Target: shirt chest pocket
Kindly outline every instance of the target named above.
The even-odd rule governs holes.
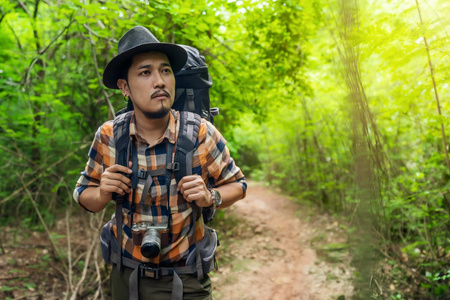
[[[151,179],[147,178],[144,180],[140,180],[139,185],[139,190],[140,198],[139,205],[141,214],[150,214],[154,216],[164,214],[182,213],[189,209],[191,206],[184,198],[182,194],[177,191],[177,183],[173,176],[170,181],[170,186],[166,185],[166,180],[165,176],[152,176]]]

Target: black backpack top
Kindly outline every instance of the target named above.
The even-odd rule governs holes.
[[[196,48],[184,45],[178,45],[183,47],[188,54],[188,59],[184,67],[180,71],[175,74],[176,86],[176,91],[174,103],[172,106],[175,110],[182,111],[190,111],[197,114],[211,122],[213,122],[213,117],[218,114],[218,108],[210,108],[209,90],[213,83],[208,71],[204,56],[200,54]]]

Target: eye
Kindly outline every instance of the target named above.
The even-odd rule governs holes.
[[[162,71],[162,73],[169,74],[171,73],[171,69],[169,68],[164,68]]]
[[[143,70],[145,71],[140,72],[140,75],[149,75],[150,73],[151,72],[147,70]]]

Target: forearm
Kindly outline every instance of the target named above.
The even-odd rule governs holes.
[[[102,199],[102,197],[100,197],[100,187],[88,187],[80,194],[79,199],[80,204],[86,208],[87,209],[93,212],[98,212],[104,209],[109,201],[111,200],[109,199]]]
[[[229,183],[213,189],[217,190],[220,194],[222,199],[222,203],[219,208],[221,209],[224,208],[228,207],[232,205],[239,200],[243,199],[244,197],[244,192],[241,184],[237,182],[232,182],[234,183]]]

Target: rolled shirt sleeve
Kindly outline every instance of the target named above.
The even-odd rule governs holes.
[[[206,175],[210,187],[218,187],[225,184],[236,182],[240,183],[243,189],[243,194],[245,197],[247,186],[244,175],[231,156],[228,148],[226,145],[226,141],[219,131],[209,122],[203,119],[199,132],[199,140],[198,155],[202,169],[202,175]]]
[[[115,148],[113,143],[114,139],[112,137],[112,121],[108,121],[98,128],[88,154],[88,160],[85,169],[81,174],[76,184],[73,194],[74,200],[82,207],[87,210],[80,202],[79,199],[82,192],[89,187],[98,187],[100,184],[100,178],[103,171],[105,169],[111,165],[115,158]]]

